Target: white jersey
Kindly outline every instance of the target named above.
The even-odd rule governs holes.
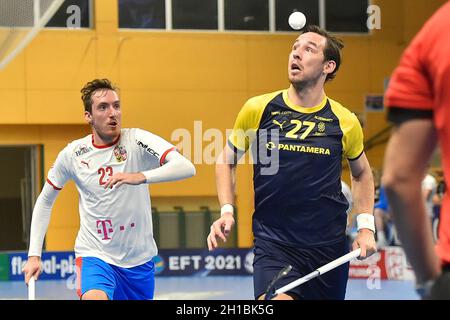
[[[135,173],[157,168],[162,165],[168,152],[175,150],[174,146],[163,139],[147,131],[134,129],[122,129],[119,139],[108,146],[96,146],[93,142],[92,135],[74,141],[67,145],[59,154],[53,166],[49,171],[47,181],[56,189],[61,189],[69,179],[73,179],[78,190],[79,198],[80,227],[75,244],[75,253],[77,257],[93,256],[101,259],[108,263],[127,268],[136,266],[145,263],[157,254],[157,248],[153,236],[151,205],[147,184],[135,185],[124,184],[117,188],[109,189],[104,189],[104,185],[113,174],[121,172],[130,173]]]
[[[435,178],[431,175],[427,174],[422,182],[422,190],[426,191],[430,191],[430,193],[425,201],[425,205],[427,212],[427,213],[431,218],[433,215],[433,206],[434,208],[433,198],[436,192],[437,186],[437,182]]]

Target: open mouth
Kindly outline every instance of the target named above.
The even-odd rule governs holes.
[[[110,123],[109,121],[108,126],[116,128],[115,127],[119,124],[117,122],[113,121],[111,122]]]
[[[291,70],[301,71],[301,69],[297,64],[293,63],[292,65],[291,63]]]

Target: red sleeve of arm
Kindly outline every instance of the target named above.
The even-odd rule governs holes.
[[[419,33],[403,54],[399,65],[395,70],[389,82],[388,90],[385,95],[385,106],[390,107],[425,110],[432,110],[434,103],[432,85],[426,65],[423,63],[424,59],[421,48],[426,47],[426,34]]]

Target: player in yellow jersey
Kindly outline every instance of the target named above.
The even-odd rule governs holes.
[[[291,86],[287,89],[251,98],[247,101],[238,115],[227,145],[220,156],[216,168],[216,181],[221,207],[221,217],[213,223],[207,242],[210,250],[218,248],[218,238],[225,240],[234,224],[233,214],[236,160],[250,148],[257,154],[254,169],[255,210],[253,216],[254,252],[254,298],[264,298],[265,291],[274,277],[287,265],[293,265],[293,270],[276,284],[279,288],[329,262],[347,253],[349,249],[345,234],[348,203],[341,189],[342,160],[345,156],[348,161],[351,172],[354,211],[360,213],[357,218],[358,233],[352,248],[361,248],[361,259],[376,251],[374,236],[375,229],[373,216],[374,188],[371,169],[364,152],[362,128],[356,116],[340,104],[326,96],[323,87],[326,81],[333,79],[340,65],[343,42],[318,27],[309,25],[295,41],[289,56],[288,75]],[[348,263],[322,276],[277,296],[277,299],[344,299],[348,275]]]

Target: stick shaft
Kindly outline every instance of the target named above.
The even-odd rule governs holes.
[[[333,269],[357,257],[361,254],[361,249],[359,248],[355,250],[334,260],[323,266],[308,274],[303,277],[296,280],[280,288],[275,291],[276,294],[284,293],[291,289],[300,285],[312,279]]]
[[[34,276],[32,276],[29,281],[28,284],[28,300],[35,300],[35,280]]]

